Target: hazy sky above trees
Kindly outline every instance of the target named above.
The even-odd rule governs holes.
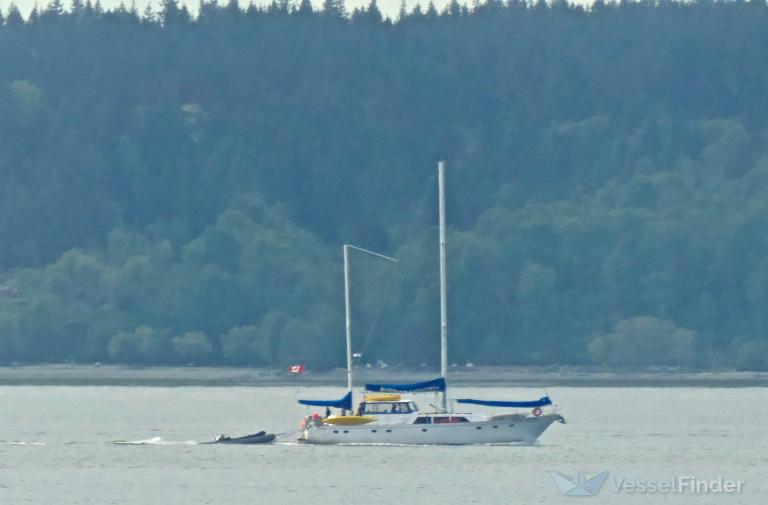
[[[400,7],[401,0],[378,0],[378,4],[380,9],[385,16],[396,17]],[[42,6],[46,5],[46,1],[30,0],[17,0],[15,3],[26,17],[36,4]],[[351,11],[358,7],[367,6],[370,0],[346,0],[347,9]],[[199,0],[182,0],[179,2],[185,4],[192,14],[196,14],[198,10]],[[162,2],[156,1],[136,0],[136,4],[139,11],[143,10],[147,3],[151,3],[158,11]],[[109,9],[116,7],[121,3],[121,0],[102,0],[102,7]],[[440,11],[447,4],[449,0],[435,0],[434,4]],[[8,0],[0,0],[0,5],[4,12],[12,2]],[[253,0],[254,5],[267,5],[271,3],[271,0]],[[323,1],[312,0],[312,5],[319,10]],[[416,2],[412,0],[408,5],[409,10],[415,6]],[[243,7],[248,5],[249,1],[240,1]],[[131,0],[127,0],[123,2],[128,6],[131,4]],[[422,2],[425,7],[428,1]],[[226,4],[226,0],[219,3]],[[70,2],[65,2],[66,5],[70,5]]]
[[[26,17],[36,4],[41,8],[48,4],[45,0],[4,0],[0,0],[0,8],[5,12],[11,3],[15,3],[22,13]],[[396,18],[400,8],[401,0],[378,0],[377,3],[384,16]],[[349,11],[368,5],[371,0],[346,0],[345,4]],[[138,10],[142,11],[147,4],[151,3],[156,10],[160,10],[161,1],[134,0]],[[181,0],[180,4],[185,4],[192,14],[196,14],[198,10],[199,0]],[[102,6],[106,9],[111,9],[119,6],[121,0],[101,0]],[[406,4],[409,11],[419,4],[425,9],[430,0],[418,2],[414,0],[407,0]],[[433,0],[434,5],[441,12],[450,0]],[[272,0],[253,0],[254,5],[269,5]],[[321,8],[322,0],[312,0],[313,6],[317,9]],[[579,0],[568,3],[579,4],[592,4],[590,0]],[[126,7],[131,5],[131,0],[122,0]],[[239,3],[244,7],[248,5],[249,1],[243,0]],[[72,4],[67,0],[64,4],[68,7]],[[459,3],[473,4],[473,1]],[[223,0],[218,3],[225,4],[228,3]]]

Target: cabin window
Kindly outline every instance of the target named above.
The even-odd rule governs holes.
[[[367,414],[383,414],[390,413],[391,409],[391,403],[364,403],[364,412]]]
[[[462,416],[436,416],[432,421],[437,424],[460,423],[467,422],[469,420]]]
[[[416,406],[411,402],[398,402],[394,403],[388,402],[378,402],[374,403],[362,403],[361,414],[408,414],[416,410],[411,406]]]
[[[412,408],[413,403],[411,402],[403,402],[401,403],[396,404],[392,407],[397,411],[393,413],[397,413],[404,414],[409,414],[415,410],[416,409]]]
[[[418,417],[414,422],[414,424],[430,424],[432,423],[432,419],[430,417],[426,416],[421,416],[423,417]]]

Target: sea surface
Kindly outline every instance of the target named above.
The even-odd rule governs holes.
[[[548,392],[568,423],[551,425],[535,446],[315,446],[296,444],[298,423],[307,410],[295,402],[297,398],[339,398],[344,388],[312,387],[118,387],[0,386],[0,504],[95,504],[232,505],[259,504],[636,504],[768,504],[768,388],[551,388],[453,388],[453,396],[492,399],[536,399]],[[643,493],[614,490],[617,482],[670,481],[682,476],[744,481],[741,493]],[[563,497],[547,472],[551,470],[570,476],[583,471],[588,478],[604,470],[611,474],[595,497]],[[263,430],[284,434],[278,444],[258,446],[197,445],[221,433],[241,435]],[[422,409],[435,400],[432,394],[419,397]]]

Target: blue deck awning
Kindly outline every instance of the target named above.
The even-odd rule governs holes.
[[[352,411],[352,393],[348,392],[344,397],[339,400],[298,400],[298,403],[308,406],[326,407],[330,407],[348,410]]]
[[[526,408],[547,406],[553,404],[548,396],[546,396],[534,401],[493,401],[469,399],[458,399],[456,402],[466,404],[472,404],[484,406],[501,407],[515,407]]]
[[[373,392],[415,392],[438,391],[446,391],[446,383],[444,378],[438,378],[428,381],[409,384],[365,384],[365,390]]]

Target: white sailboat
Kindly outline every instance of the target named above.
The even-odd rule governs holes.
[[[492,416],[467,412],[455,412],[448,398],[446,383],[448,367],[447,338],[447,316],[444,179],[445,163],[441,161],[438,168],[439,215],[441,341],[441,376],[434,380],[411,384],[365,384],[367,393],[352,416],[352,357],[349,291],[349,252],[350,248],[391,261],[398,260],[368,250],[345,244],[343,248],[344,262],[348,393],[340,400],[333,401],[311,400],[298,400],[303,405],[340,409],[342,414],[322,417],[317,414],[305,418],[302,442],[318,444],[432,444],[451,445],[505,443],[533,443],[554,422],[565,422],[563,417],[554,411],[544,412],[541,408],[553,405],[547,396],[533,401],[490,401],[467,399],[454,400],[458,404],[471,404],[503,408],[534,409]],[[441,407],[427,413],[419,409],[414,398],[403,393],[434,391],[442,394]]]

